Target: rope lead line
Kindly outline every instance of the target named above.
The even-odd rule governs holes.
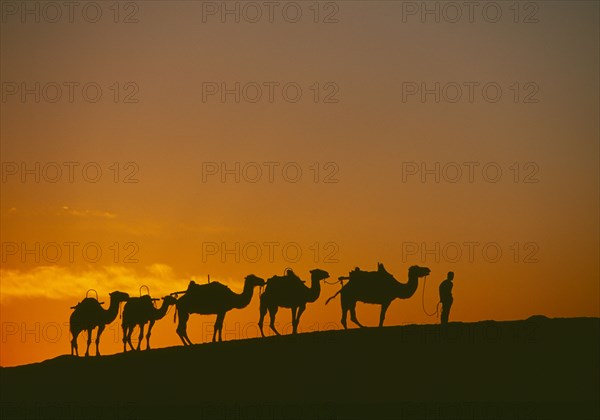
[[[342,280],[336,280],[329,282],[331,281],[323,280],[324,282],[325,283],[329,285],[334,285],[340,283],[343,285],[343,284]]]
[[[431,313],[428,313],[425,307],[425,293],[427,276],[425,276],[424,279],[424,283],[422,295],[422,308],[425,314],[429,316],[434,316],[434,315],[438,316],[439,312],[439,306],[441,302],[439,302],[436,306],[435,312]]]

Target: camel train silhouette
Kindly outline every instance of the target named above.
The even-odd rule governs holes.
[[[91,338],[93,329],[98,328],[95,344],[96,344],[96,356],[100,355],[99,348],[100,337],[107,324],[110,324],[116,317],[118,313],[120,303],[127,301],[129,298],[129,294],[118,291],[115,291],[109,294],[110,298],[109,308],[105,309],[100,305],[104,302],[99,302],[96,294],[96,299],[88,296],[75,306],[70,308],[74,310],[70,317],[70,330],[72,335],[71,346],[71,354],[75,353],[78,357],[78,350],[77,339],[82,330],[86,330],[88,334],[87,337],[87,344],[85,356],[89,356],[89,349],[91,342]]]
[[[379,327],[383,326],[386,312],[392,301],[397,298],[402,299],[407,299],[413,296],[417,289],[418,285],[418,279],[430,275],[430,269],[426,267],[422,267],[415,265],[410,267],[408,271],[408,279],[407,283],[400,283],[389,273],[381,263],[378,263],[378,270],[373,272],[363,271],[358,268],[354,270],[346,277],[339,277],[339,281],[348,280],[347,284],[343,285],[341,289],[326,301],[325,305],[339,294],[341,294],[341,299],[342,315],[341,322],[344,328],[347,329],[347,313],[350,312],[351,320],[360,327],[364,327],[358,320],[356,314],[356,303],[360,301],[365,303],[381,305],[381,309],[379,323]]]
[[[260,297],[260,318],[258,323],[262,338],[264,337],[263,326],[264,318],[268,310],[270,317],[270,328],[276,335],[280,335],[275,326],[275,317],[279,307],[291,308],[292,317],[292,334],[296,334],[301,315],[306,310],[306,304],[314,302],[319,298],[321,289],[319,281],[329,278],[329,274],[325,270],[315,269],[310,271],[311,277],[311,288],[307,287],[304,283],[291,269],[287,269],[284,276],[274,276],[268,279],[264,293]]]
[[[187,323],[190,314],[216,314],[217,318],[215,323],[212,341],[222,341],[222,332],[224,319],[227,312],[233,309],[241,309],[246,307],[250,303],[253,293],[255,287],[265,285],[265,280],[252,274],[246,276],[242,293],[240,294],[235,293],[228,287],[218,282],[212,282],[207,284],[199,285],[192,281],[189,283],[188,288],[178,300],[176,304],[179,321],[176,331],[184,345],[190,345],[192,343],[187,334]]]
[[[144,335],[144,331],[145,325],[149,323],[148,330],[146,334],[146,350],[150,349],[150,339],[152,329],[156,321],[162,319],[166,314],[170,306],[177,304],[177,298],[171,295],[164,296],[160,299],[153,299],[149,294],[138,297],[128,299],[124,307],[122,315],[123,345],[123,351],[127,352],[127,343],[133,351],[134,349],[131,338],[135,326],[139,327],[140,331],[136,350],[140,350],[141,345]],[[163,300],[161,307],[157,308],[154,305],[154,301]]]
[[[126,293],[115,291],[110,293],[109,309],[104,309],[98,299],[88,296],[76,305],[70,317],[71,343],[71,354],[79,356],[77,338],[84,329],[88,332],[85,356],[89,356],[89,350],[93,328],[98,328],[96,339],[96,355],[100,355],[99,344],[102,331],[116,318],[121,303],[125,302],[122,319],[123,341],[123,351],[127,352],[127,345],[134,350],[131,340],[133,330],[137,326],[141,329],[136,350],[140,350],[145,326],[149,323],[146,339],[146,349],[150,349],[150,338],[152,329],[156,321],[164,318],[170,306],[176,306],[175,316],[179,318],[176,332],[185,346],[193,344],[187,334],[187,323],[191,314],[216,314],[217,318],[214,327],[212,341],[222,341],[222,330],[226,313],[233,309],[243,309],[251,302],[255,287],[266,288],[260,296],[260,317],[258,322],[259,330],[264,338],[263,324],[266,313],[270,315],[270,328],[276,335],[280,335],[275,326],[275,318],[279,307],[290,308],[292,316],[292,335],[297,333],[301,316],[306,308],[306,304],[315,302],[320,297],[321,287],[320,282],[329,278],[329,273],[320,269],[311,270],[310,288],[290,269],[286,269],[283,276],[273,276],[266,281],[252,274],[245,277],[243,291],[238,294],[222,283],[212,282],[201,284],[191,281],[185,291],[175,292],[163,297],[161,306],[157,309],[153,303],[161,299],[152,299],[149,294],[133,298]],[[387,310],[394,299],[409,299],[417,291],[419,279],[430,274],[430,268],[413,265],[408,270],[408,279],[406,283],[399,282],[385,268],[383,264],[379,263],[377,271],[363,271],[356,267],[348,276],[339,276],[342,287],[324,303],[328,303],[337,296],[341,294],[342,326],[347,329],[347,313],[356,325],[363,327],[356,315],[356,302],[381,305],[379,327],[383,326]]]

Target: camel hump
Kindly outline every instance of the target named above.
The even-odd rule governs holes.
[[[103,302],[99,302],[96,298],[88,297],[86,297],[80,302],[76,305],[70,308],[73,309],[77,309],[82,310],[80,309],[96,308],[100,306]]]
[[[142,295],[144,296],[136,297],[130,297],[127,302],[125,308],[140,307],[151,305],[152,305],[152,299],[150,295]]]
[[[277,275],[272,277],[267,280],[267,287],[265,292],[278,294],[282,294],[288,296],[292,296],[298,293],[303,293],[306,287],[301,279],[295,275],[291,275],[279,276]]]
[[[227,286],[219,282],[215,281],[212,282],[205,285],[208,289],[213,290],[229,290],[231,289]]]
[[[149,295],[143,295],[139,297],[131,297],[127,300],[129,301],[136,302],[151,302],[152,300],[151,296]]]
[[[266,282],[267,285],[270,285],[280,283],[283,277],[279,276],[273,276],[269,278],[268,278]]]
[[[358,267],[356,269],[350,272],[350,277],[353,278],[359,278],[364,277],[377,272],[372,272],[360,270]]]
[[[386,281],[395,281],[394,277],[384,268],[382,264],[378,264],[378,271],[364,271],[357,269],[350,272],[349,276],[349,280],[356,283],[361,282]]]
[[[304,282],[306,281],[301,280],[298,275],[295,274],[292,269],[288,269],[286,272],[286,276],[284,277],[288,278],[291,282],[296,282],[302,284],[306,283]]]
[[[285,276],[273,276],[267,280],[267,285],[277,286],[282,285],[302,285],[306,282],[302,280],[289,269]],[[287,274],[290,273],[292,274]]]
[[[197,290],[203,286],[203,285],[198,284],[194,281],[193,280],[189,282],[186,292],[193,292]]]
[[[192,293],[201,292],[212,292],[230,290],[229,287],[219,282],[215,281],[205,284],[198,284],[192,281],[188,287],[188,292]]]

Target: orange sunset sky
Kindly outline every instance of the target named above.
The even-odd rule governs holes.
[[[2,95],[0,124],[2,172],[0,216],[2,249],[0,303],[2,332],[0,366],[30,363],[69,353],[69,310],[93,287],[108,306],[108,293],[118,289],[137,297],[141,285],[147,285],[155,298],[187,287],[189,279],[221,281],[240,293],[245,275],[252,273],[266,279],[291,267],[306,281],[312,268],[325,269],[334,280],[357,266],[372,271],[380,261],[399,281],[406,281],[408,266],[415,264],[431,267],[425,292],[426,310],[434,310],[438,285],[450,269],[456,273],[451,321],[523,319],[538,313],[551,317],[599,316],[599,12],[596,1],[538,1],[534,10],[521,3],[497,2],[503,15],[494,24],[480,9],[452,24],[450,10],[440,9],[440,23],[404,2],[382,1],[298,2],[302,15],[295,22],[287,3],[259,19],[240,3],[226,3],[241,16],[221,14],[222,2],[144,1],[120,4],[116,17],[113,2],[99,2],[102,17],[90,24],[77,9],[70,23],[66,9],[58,22],[50,24],[54,11],[40,9],[40,22],[19,10],[21,2],[3,2],[0,34]],[[339,298],[325,307],[325,299],[336,292],[339,285],[324,285],[320,299],[308,306],[299,326],[302,331],[341,328]],[[423,281],[413,298],[392,303],[385,325],[437,322],[422,311]],[[247,308],[227,313],[224,340],[257,336],[258,295]],[[153,328],[153,347],[178,345],[172,311]],[[210,340],[214,316],[193,315],[187,330],[195,343]],[[100,347],[104,355],[122,351],[118,318],[105,331]],[[358,304],[358,318],[367,325],[376,325],[379,306]],[[288,309],[278,312],[281,329],[292,320]],[[492,99],[499,86],[502,97]]]

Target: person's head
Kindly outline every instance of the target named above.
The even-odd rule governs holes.
[[[447,278],[452,281],[454,277],[454,272],[450,271],[449,271],[447,275]]]

